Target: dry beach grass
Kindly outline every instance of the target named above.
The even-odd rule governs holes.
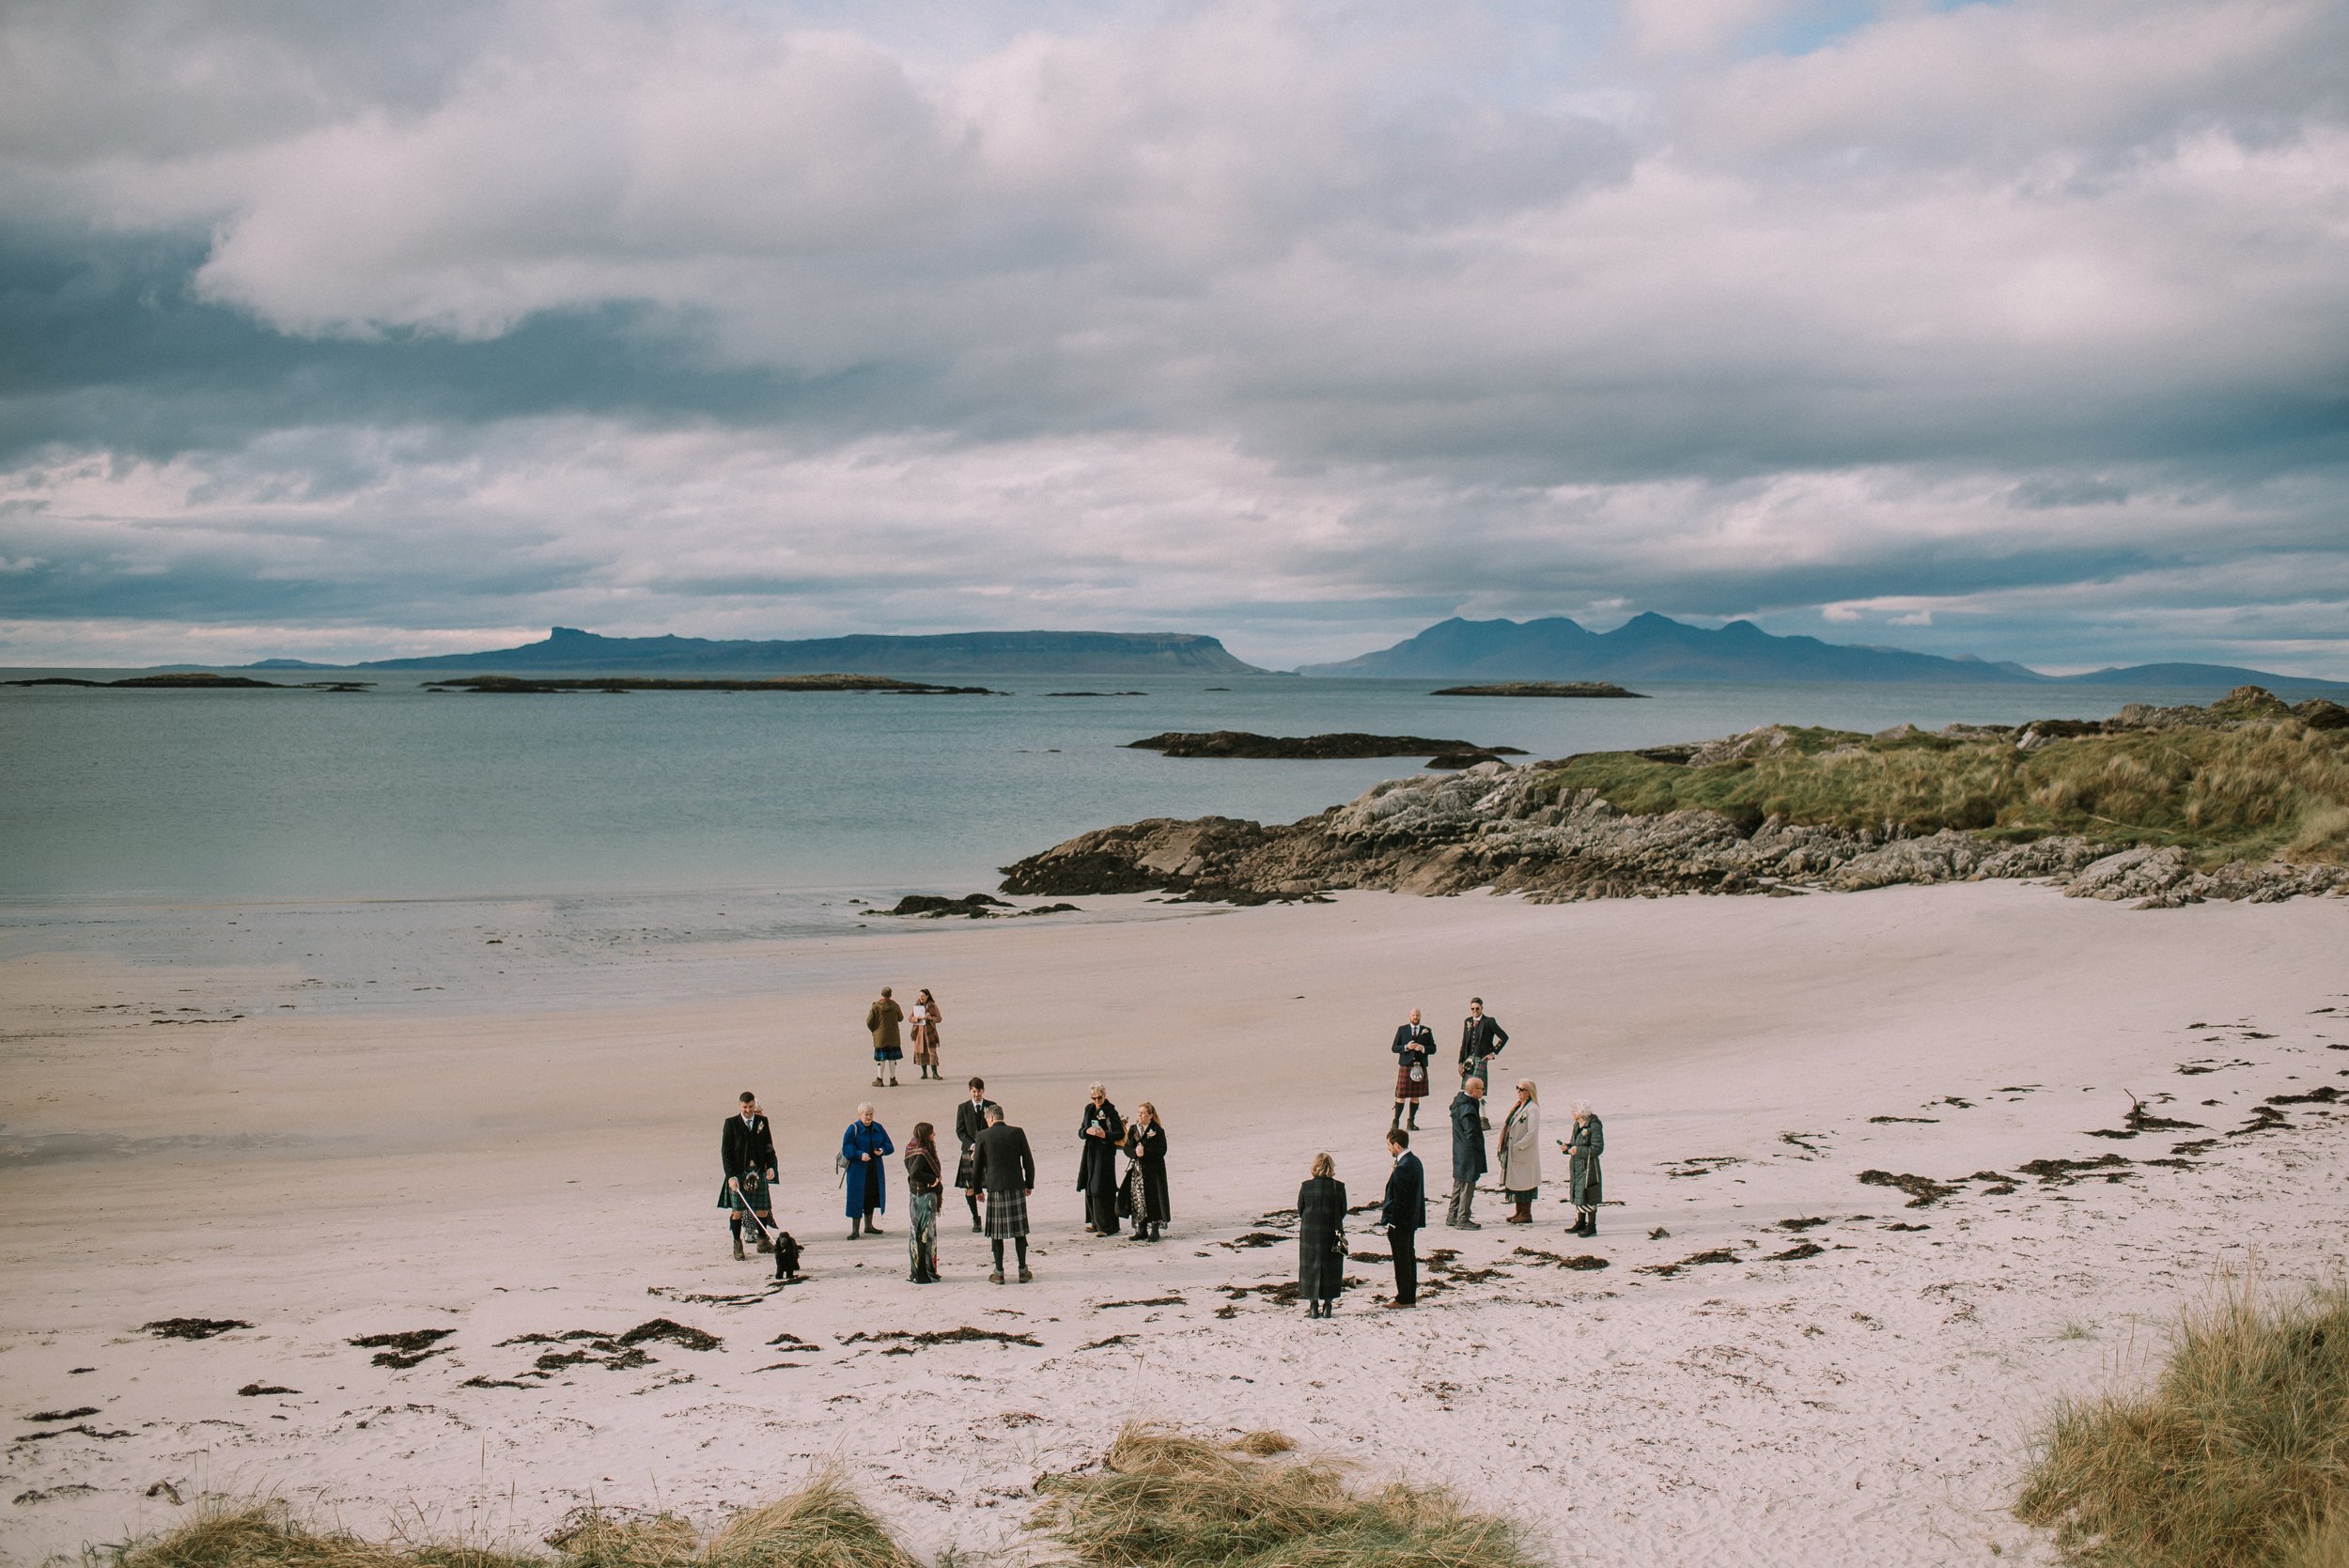
[[[2247,1279],[2181,1321],[2169,1359],[2149,1393],[2064,1402],[2055,1415],[2016,1511],[2026,1521],[2051,1528],[2072,1561],[2113,1568],[2324,1568],[2342,1562],[2349,1548],[2349,1286],[2337,1281],[2296,1301],[2271,1305]]]
[[[1918,834],[1948,829],[2021,837],[2064,832],[2108,843],[2185,847],[2202,865],[2279,856],[2303,862],[2349,862],[2349,729],[2321,728],[2278,705],[2266,717],[2228,729],[2172,728],[2061,737],[2026,752],[2006,737],[1962,737],[1920,734],[1877,737],[1815,729],[1787,729],[1788,744],[1752,756],[1695,768],[1647,760],[1635,753],[1605,753],[1571,759],[1555,771],[1560,789],[1596,788],[1617,811],[1641,815],[1697,807],[1754,823],[1774,816],[1789,822],[1880,831],[1890,824]]]

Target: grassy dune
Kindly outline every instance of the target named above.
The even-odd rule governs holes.
[[[2069,736],[2023,751],[2011,737],[1959,737],[1912,733],[1886,739],[1830,730],[1789,728],[1781,749],[1701,768],[1649,760],[1634,753],[1600,753],[1570,759],[1554,772],[1561,789],[1594,788],[1620,811],[1641,815],[1690,808],[1714,809],[1750,825],[1776,816],[1790,822],[1879,830],[1895,823],[1915,833],[1954,829],[2018,839],[2066,832],[2114,843],[2185,847],[2203,865],[2273,858],[2349,864],[2349,729],[2318,727],[2270,698],[2267,711],[2225,728],[2177,727]]]
[[[1051,1559],[1108,1568],[1206,1568],[1229,1564],[1293,1568],[1532,1568],[1535,1561],[1517,1526],[1468,1512],[1450,1493],[1395,1483],[1366,1495],[1349,1488],[1335,1468],[1283,1456],[1294,1446],[1276,1433],[1252,1433],[1229,1448],[1136,1427],[1120,1435],[1097,1473],[1045,1478],[1033,1529],[1056,1549]],[[919,1568],[919,1564],[837,1479],[826,1475],[793,1496],[739,1515],[707,1542],[677,1515],[584,1511],[547,1538],[552,1558],[443,1544],[379,1544],[307,1529],[278,1505],[221,1508],[122,1558],[122,1568]]]
[[[2182,1323],[2170,1358],[2151,1392],[2060,1405],[2042,1441],[2039,1459],[2015,1511],[2026,1522],[2053,1529],[2068,1560],[2092,1568],[2349,1568],[2349,1288],[2336,1284],[2289,1307],[2264,1307],[2247,1285]]]

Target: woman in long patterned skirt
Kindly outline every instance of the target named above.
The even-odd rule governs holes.
[[[942,1190],[942,1177],[932,1126],[925,1122],[916,1124],[904,1154],[910,1214],[909,1236],[910,1281],[919,1283],[937,1282],[937,1216]]]
[[[941,1079],[939,1047],[940,1039],[938,1025],[942,1019],[942,1015],[929,989],[924,986],[918,990],[915,1002],[910,1016],[911,1056],[923,1079]]]
[[[1162,1240],[1164,1224],[1171,1219],[1171,1196],[1166,1166],[1167,1135],[1153,1103],[1141,1101],[1128,1132],[1127,1150],[1131,1163],[1127,1176],[1125,1208],[1134,1222],[1133,1239],[1142,1243]]]

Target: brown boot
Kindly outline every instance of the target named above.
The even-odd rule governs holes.
[[[738,1227],[733,1233],[732,1239],[733,1257],[737,1261],[743,1261],[746,1256],[740,1233]]]
[[[1516,1204],[1513,1212],[1507,1218],[1509,1223],[1525,1224],[1532,1220],[1531,1201],[1519,1201]]]

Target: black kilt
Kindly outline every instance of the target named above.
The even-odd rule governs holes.
[[[961,1153],[956,1172],[954,1186],[959,1190],[968,1192],[976,1186],[975,1154],[973,1149],[967,1147]]]
[[[1007,1239],[1029,1234],[1028,1201],[1025,1192],[1013,1190],[1006,1192],[988,1192],[986,1196],[985,1233],[990,1239]]]

